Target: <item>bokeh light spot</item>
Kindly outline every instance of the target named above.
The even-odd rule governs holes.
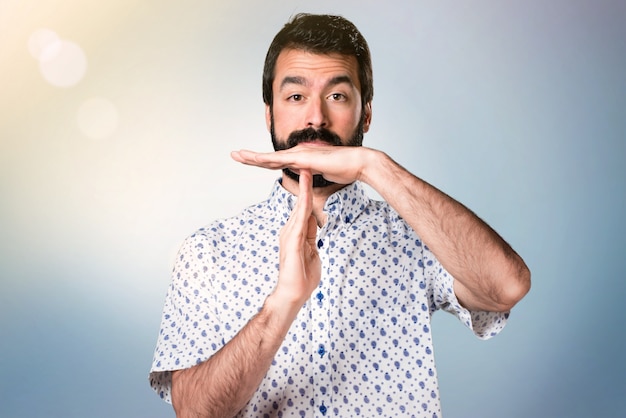
[[[55,43],[60,45],[60,39],[58,35],[54,31],[47,29],[39,29],[31,34],[29,38],[28,44],[28,48],[30,53],[33,58],[39,61],[41,60],[44,51],[47,47],[51,46]]]
[[[45,80],[51,84],[58,87],[70,87],[75,85],[81,81],[86,73],[87,65],[86,55],[80,46],[73,42],[61,39],[54,31],[47,29],[39,29],[30,36],[28,43],[29,52],[34,58],[38,60],[41,73]]]
[[[117,129],[119,121],[119,115],[116,107],[112,102],[107,99],[98,97],[88,99],[82,103],[77,112],[77,123],[81,132],[88,137],[94,139],[103,139],[112,135]]]
[[[86,56],[81,48],[73,42],[62,40],[63,41],[53,43],[47,46],[42,53],[39,62],[42,75],[50,84],[60,87],[70,87],[75,85],[82,80],[85,74],[87,66]]]

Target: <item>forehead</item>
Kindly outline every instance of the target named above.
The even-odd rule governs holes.
[[[319,54],[297,49],[284,49],[279,55],[276,62],[274,82],[274,86],[280,86],[285,77],[292,77],[296,76],[305,78],[311,82],[328,80],[340,76],[347,76],[360,91],[358,72],[358,63],[355,56],[344,55],[336,53],[328,54]]]

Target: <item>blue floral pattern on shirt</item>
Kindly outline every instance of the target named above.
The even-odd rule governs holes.
[[[453,292],[453,279],[410,227],[388,204],[368,198],[362,184],[356,181],[329,197],[324,208],[329,220],[317,233],[318,249],[322,263],[322,277],[319,287],[299,312],[260,387],[238,417],[377,416],[440,417],[441,413],[430,325],[432,315],[438,308],[454,314],[480,338],[487,339],[497,334],[505,325],[509,313],[469,312],[460,305]],[[164,308],[161,327],[150,376],[151,386],[170,403],[171,371],[196,365],[209,358],[227,342],[257,313],[276,284],[278,274],[279,234],[297,200],[277,181],[268,200],[248,208],[237,216],[212,223],[187,238],[178,254]]]

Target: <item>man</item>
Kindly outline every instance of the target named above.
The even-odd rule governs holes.
[[[241,163],[283,171],[268,200],[248,208],[235,217],[215,222],[188,237],[179,252],[165,304],[162,324],[151,373],[151,384],[166,401],[171,401],[178,417],[352,416],[441,416],[430,328],[431,315],[440,308],[456,315],[480,338],[489,338],[502,330],[510,310],[530,289],[530,273],[521,258],[490,228],[465,207],[399,166],[386,153],[361,146],[363,134],[369,130],[372,114],[372,73],[368,46],[354,25],[340,16],[297,15],[275,36],[265,61],[263,88],[267,123],[276,153],[232,152],[232,158]],[[383,197],[384,202],[369,200],[362,185],[367,183]]]

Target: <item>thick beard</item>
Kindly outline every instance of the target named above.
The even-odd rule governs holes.
[[[361,118],[353,134],[347,142],[343,144],[340,137],[326,128],[315,129],[311,128],[291,132],[286,141],[278,140],[275,133],[273,113],[272,112],[270,131],[273,146],[275,151],[284,150],[294,147],[301,143],[312,142],[317,140],[335,146],[362,146],[363,138],[364,114]],[[316,188],[334,185],[337,183],[328,180],[319,174],[313,175],[312,187]],[[283,174],[294,181],[299,182],[299,175],[287,168],[283,168]]]

